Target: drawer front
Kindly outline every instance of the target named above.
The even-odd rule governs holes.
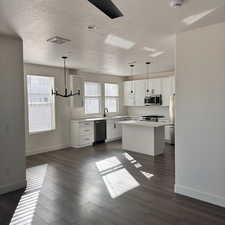
[[[80,127],[80,135],[89,135],[93,133],[93,127],[87,127],[89,126],[85,127]]]
[[[92,136],[85,135],[81,135],[80,138],[80,145],[92,144],[93,141],[92,138],[93,140]]]
[[[86,121],[88,122],[84,121],[79,123],[80,125],[80,127],[90,127],[93,123],[94,122],[90,122]]]

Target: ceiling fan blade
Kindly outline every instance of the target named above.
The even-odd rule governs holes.
[[[123,16],[122,12],[119,10],[111,0],[88,0],[88,1],[100,10],[105,14],[112,19],[113,19]]]

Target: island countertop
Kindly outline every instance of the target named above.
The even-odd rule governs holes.
[[[134,120],[130,120],[126,121],[122,121],[118,123],[122,125],[138,126],[152,127],[156,127],[167,126],[171,124],[172,123],[166,122],[154,122],[150,121]]]

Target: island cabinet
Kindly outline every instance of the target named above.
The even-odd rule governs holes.
[[[168,125],[168,123],[143,121],[137,121],[131,120],[129,121],[123,121],[119,123],[122,125],[122,149],[132,151],[149,155],[154,156],[164,153],[165,141],[164,142],[165,136],[164,132],[165,132],[164,126]]]

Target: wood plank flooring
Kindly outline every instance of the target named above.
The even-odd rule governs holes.
[[[114,142],[81,149],[68,148],[58,151],[32,156],[27,158],[28,178],[28,186],[26,190],[21,190],[0,196],[0,225],[14,224],[53,225],[156,225],[225,225],[225,209],[193,199],[178,195],[173,192],[175,179],[174,176],[174,150],[173,146],[167,145],[165,149],[165,154],[154,158],[149,156],[131,152],[126,152],[130,155],[124,155],[120,142]],[[112,199],[111,194],[116,197]],[[117,179],[117,185],[114,184]],[[95,163],[99,163],[97,167]],[[131,190],[126,191],[126,188]],[[137,187],[134,186],[135,182]]]

